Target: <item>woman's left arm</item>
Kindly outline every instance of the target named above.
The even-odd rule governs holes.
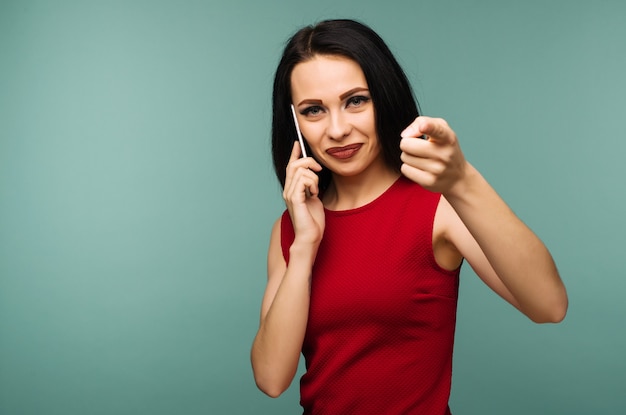
[[[443,197],[441,209],[444,235],[468,262],[483,281],[532,320],[536,322],[559,322],[565,317],[568,303],[566,291],[551,255],[540,239],[518,218],[477,170],[464,159],[455,134],[444,120],[419,116],[402,134],[402,174],[430,190],[442,193]],[[416,139],[423,134],[427,135],[428,140]]]

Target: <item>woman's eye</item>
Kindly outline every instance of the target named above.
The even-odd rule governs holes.
[[[365,96],[353,96],[348,99],[346,107],[347,106],[358,107],[364,104],[370,100],[370,98]]]
[[[309,116],[314,116],[319,115],[322,111],[321,107],[317,106],[306,107],[301,113],[302,115]]]

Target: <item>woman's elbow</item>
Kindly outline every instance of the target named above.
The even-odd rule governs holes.
[[[567,313],[568,305],[568,301],[566,296],[563,299],[553,304],[549,307],[543,310],[542,312],[531,315],[527,315],[533,322],[541,324],[547,323],[551,323],[555,324],[563,321]]]
[[[279,397],[290,385],[293,376],[289,377],[281,374],[281,372],[276,370],[276,368],[266,363],[260,363],[256,358],[253,351],[251,361],[254,378],[256,385],[262,392],[270,397],[275,398]]]
[[[268,396],[272,398],[278,398],[284,391],[283,389],[277,388],[272,389],[270,388],[263,388],[259,386],[259,389]]]
[[[279,382],[263,379],[255,374],[255,382],[259,390],[261,390],[263,393],[272,398],[277,398],[289,387],[288,383],[287,385],[282,384]]]
[[[556,308],[549,317],[547,321],[545,322],[550,323],[559,323],[563,321],[566,316],[568,307],[567,302],[564,303],[564,304]]]

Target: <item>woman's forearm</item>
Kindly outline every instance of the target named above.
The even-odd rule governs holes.
[[[558,322],[564,318],[567,308],[567,294],[551,255],[540,239],[517,217],[476,169],[469,164],[465,176],[444,195],[455,210],[480,247],[500,279],[516,300],[521,311],[534,321],[541,322]]]
[[[300,248],[294,244],[290,250],[290,262],[284,274],[271,304],[262,320],[252,347],[251,356],[255,380],[259,388],[265,393],[273,397],[277,397],[289,387],[296,373],[307,325],[309,308],[311,271],[314,257],[309,250]]]

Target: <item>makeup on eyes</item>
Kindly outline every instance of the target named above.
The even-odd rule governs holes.
[[[296,114],[294,105],[292,104],[291,106],[291,110],[299,142],[302,154],[302,157],[307,157],[307,155],[302,135],[300,129]]]

